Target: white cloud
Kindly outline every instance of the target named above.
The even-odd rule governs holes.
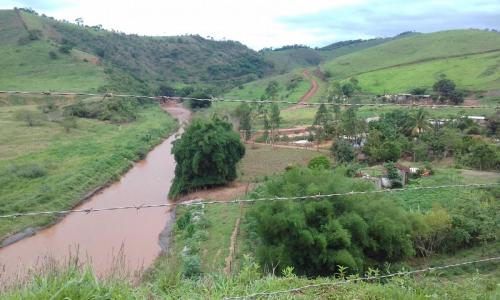
[[[42,1],[38,0],[31,5],[40,12],[58,18],[72,21],[78,17],[82,17],[87,25],[93,25],[102,24],[105,28],[144,35],[164,35],[199,34],[204,37],[211,36],[217,39],[225,38],[239,41],[255,49],[266,47],[297,43],[302,44],[314,44],[318,42],[318,36],[312,29],[299,29],[292,31],[284,25],[280,23],[279,19],[285,17],[316,13],[325,10],[358,4],[364,0],[261,0],[245,1],[217,0],[205,1],[199,0],[163,1],[147,0],[137,1],[127,0],[123,1],[113,0],[108,1],[100,0],[62,0]],[[29,5],[29,1],[17,1]]]

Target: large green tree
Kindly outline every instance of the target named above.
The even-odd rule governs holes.
[[[175,170],[175,177],[169,192],[170,197],[175,197],[182,193],[194,190],[198,188],[222,185],[234,180],[237,176],[236,169],[236,165],[240,159],[244,156],[245,148],[241,142],[238,134],[232,129],[232,125],[226,121],[215,116],[208,120],[204,120],[198,119],[192,122],[179,140],[175,141],[172,151],[177,163]]]

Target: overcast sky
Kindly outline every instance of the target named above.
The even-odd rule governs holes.
[[[168,0],[37,0],[0,0],[0,8],[30,7],[41,13],[57,18],[72,21],[81,16],[87,25],[103,24],[104,28],[146,35],[165,35],[198,34],[204,37],[210,36],[219,39],[228,39],[237,40],[257,50],[266,47],[277,47],[289,44],[305,44],[311,46],[323,46],[336,41],[351,39],[391,36],[406,31],[430,32],[449,29],[466,28],[491,28],[500,29],[500,0],[488,0],[468,1],[464,0],[446,1],[419,0],[415,1],[375,0],[193,0],[172,1]]]

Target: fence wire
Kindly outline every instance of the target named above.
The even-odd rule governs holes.
[[[252,199],[238,199],[227,201],[210,201],[198,200],[175,203],[149,204],[134,205],[114,207],[94,208],[76,209],[53,211],[38,211],[0,215],[0,219],[47,215],[62,215],[70,213],[83,213],[87,214],[106,211],[133,210],[137,210],[153,208],[162,208],[178,206],[190,206],[201,205],[224,204],[247,203],[279,201],[304,200],[317,200],[331,197],[346,196],[388,193],[408,192],[413,191],[430,190],[452,188],[476,188],[498,186],[500,183],[488,183],[484,184],[460,184],[450,185],[428,186],[405,188],[364,191],[354,191],[343,193],[338,193],[311,195],[305,196],[283,197],[268,197]]]
[[[121,98],[134,98],[155,100],[159,101],[176,100],[180,101],[189,100],[194,101],[217,102],[249,103],[258,104],[279,104],[298,105],[306,107],[313,106],[327,105],[349,107],[360,107],[364,106],[375,107],[388,107],[392,106],[413,107],[447,108],[478,109],[500,109],[500,106],[492,106],[472,105],[468,106],[449,104],[443,104],[397,103],[346,103],[324,102],[312,102],[314,103],[280,100],[253,100],[239,99],[217,98],[204,98],[182,97],[169,97],[165,96],[143,95],[124,94],[100,93],[60,92],[56,92],[48,91],[44,92],[36,91],[0,91],[0,94],[42,95],[49,96],[84,96],[108,98],[116,97]]]

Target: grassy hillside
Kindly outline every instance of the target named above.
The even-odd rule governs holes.
[[[2,42],[0,46],[0,67],[2,71],[0,75],[0,89],[23,90],[58,90],[87,91],[94,90],[107,81],[103,66],[93,63],[93,56],[76,50],[68,54],[62,54],[58,52],[58,48],[50,41],[44,39],[28,40],[29,31],[25,29],[23,21],[15,11],[0,10],[0,38]],[[57,55],[51,58],[49,54],[51,52]],[[19,43],[23,38],[27,38],[25,42]]]
[[[372,93],[381,94],[387,92],[404,92],[416,87],[425,87],[430,89],[435,82],[439,79],[439,74],[444,74],[451,79],[461,88],[473,90],[490,90],[500,88],[500,51],[490,53],[474,55],[468,55],[455,58],[443,59],[435,60],[403,66],[385,69],[361,74],[357,77],[363,90]]]
[[[126,124],[117,124],[89,119],[76,119],[76,127],[67,132],[60,122],[51,122],[44,120],[37,126],[30,127],[15,116],[21,111],[38,111],[37,105],[13,105],[0,107],[0,214],[6,214],[31,210],[54,210],[66,209],[76,204],[89,191],[108,182],[113,181],[131,166],[132,162],[143,157],[151,147],[157,144],[176,127],[176,122],[156,105],[146,106],[139,110],[137,120]],[[52,217],[4,219],[0,222],[0,240],[11,234],[30,226],[40,226],[52,221]]]
[[[225,97],[244,99],[252,99],[257,100],[261,98],[261,96],[265,95],[265,90],[270,81],[275,81],[279,83],[278,99],[284,99],[292,101],[297,101],[307,92],[310,87],[310,81],[304,76],[300,70],[299,70],[282,75],[274,76],[244,84],[231,90],[225,94]],[[294,87],[289,89],[288,87],[292,80],[298,80],[297,85]]]
[[[322,65],[324,69],[330,71],[334,79],[342,79],[349,76],[375,70],[407,64],[428,61],[428,60],[479,53],[500,49],[500,34],[494,32],[490,32],[478,30],[454,30],[427,34],[413,35],[395,40],[357,52],[337,58]]]
[[[362,40],[358,40],[338,42],[321,48],[311,48],[304,46],[296,46],[284,47],[279,49],[269,50],[264,50],[261,52],[265,60],[266,60],[273,64],[276,72],[281,73],[287,72],[299,68],[314,66],[326,61],[345,55],[352,53],[384,43],[393,39],[394,38],[377,38],[379,39]]]
[[[68,23],[58,22],[51,19],[24,12],[22,12],[23,19],[30,20],[27,24],[38,28],[46,26],[41,30],[47,34],[48,28],[58,34],[51,34],[60,41],[65,40],[80,49],[97,55],[104,61],[117,67],[141,81],[147,81],[152,85],[171,82],[194,83],[204,82],[205,83],[234,85],[236,83],[249,81],[259,77],[271,71],[271,67],[263,61],[259,54],[238,42],[230,41],[216,41],[203,38],[199,36],[153,37],[130,35],[108,31],[94,27],[90,28]]]
[[[207,84],[223,89],[262,77],[272,71],[272,66],[263,59],[260,54],[237,42],[231,41],[215,41],[196,36],[156,37],[146,37],[103,30],[99,27],[79,26],[23,10],[1,10],[0,15],[0,37],[3,43],[0,47],[0,67],[7,70],[0,80],[0,88],[33,88],[48,89],[97,90],[101,91],[112,90],[152,93],[162,84],[173,86],[181,84]],[[59,82],[52,82],[50,77],[62,77]],[[79,88],[70,82],[80,82],[84,83]],[[60,50],[65,47],[71,49],[66,53]],[[77,74],[82,74],[80,79]]]

